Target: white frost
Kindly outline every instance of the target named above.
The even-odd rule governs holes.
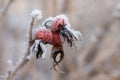
[[[69,26],[70,26],[68,17],[64,14],[63,14],[56,16],[55,19],[59,18],[63,18],[66,25]]]
[[[68,18],[66,15],[62,14],[63,15],[59,15],[55,17],[55,19],[58,18],[63,18],[66,25],[65,28],[66,26],[67,30],[69,30],[75,37],[78,41],[80,40],[82,40],[82,36],[80,32],[72,29]],[[74,42],[76,43],[77,41],[75,40]],[[75,45],[76,47],[76,44]]]
[[[27,55],[27,59],[29,59],[29,60],[33,58],[36,54],[38,51],[38,46],[40,45],[43,52],[41,56],[41,60],[44,60],[46,55],[46,50],[44,44],[39,40],[35,40],[35,41],[31,48],[30,49],[30,53],[31,53],[28,57]]]
[[[34,43],[30,49],[30,55],[28,56],[27,57],[28,60],[30,60],[35,56],[38,51],[38,47],[40,42],[40,40],[35,40],[35,42]]]
[[[42,24],[43,27],[47,21],[53,21],[54,19],[54,17],[49,17],[46,19],[45,20]]]
[[[43,17],[42,16],[41,10],[33,10],[31,14],[32,18],[34,18],[38,20],[39,20]]]
[[[71,29],[71,24],[70,26],[69,20],[67,16],[63,14],[57,16],[54,18],[63,18],[66,25],[65,27],[78,39],[79,39],[79,35],[82,40],[82,38],[81,33],[78,31]]]
[[[7,62],[9,67],[8,66],[8,71],[12,69],[13,69],[13,62],[10,58]]]
[[[44,60],[46,55],[46,51],[45,47],[43,43],[40,43],[40,45],[43,51],[43,53],[41,57],[42,60]]]

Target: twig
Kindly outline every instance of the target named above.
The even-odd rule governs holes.
[[[9,70],[6,76],[5,75],[5,80],[10,80],[15,76],[17,72],[25,66],[29,61],[28,57],[30,54],[30,48],[32,45],[32,31],[35,21],[41,19],[41,11],[37,10],[35,10],[31,13],[32,19],[30,24],[29,33],[28,31],[29,35],[28,42],[28,46],[26,52],[24,56],[21,60],[15,67],[14,69]]]
[[[32,44],[31,41],[32,43],[32,31],[34,20],[35,19],[32,19],[31,24],[29,30],[29,37],[28,44],[29,44],[26,52],[24,57],[23,58],[19,63],[20,64],[16,65],[15,69],[11,70],[9,70],[6,76],[6,79],[4,80],[11,80],[12,78],[13,77],[14,77],[19,70],[23,67],[24,67],[25,64],[27,64],[29,60],[28,60],[27,56],[29,56],[30,52],[30,48]]]
[[[9,2],[5,7],[2,12],[0,16],[0,20],[5,16],[10,6],[14,0],[9,0]]]

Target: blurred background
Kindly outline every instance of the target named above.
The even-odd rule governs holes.
[[[43,18],[42,17],[41,23],[46,18],[50,16],[55,16],[61,14],[65,14],[68,16],[73,29],[78,30],[82,33],[83,39],[76,50],[73,50],[65,45],[65,57],[61,64],[61,68],[65,73],[63,74],[50,69],[52,67],[52,63],[50,58],[50,54],[51,46],[48,45],[46,46],[47,50],[47,56],[46,60],[43,61],[39,60],[30,62],[20,70],[17,74],[13,79],[14,80],[120,80],[120,26],[120,0],[0,0],[0,75],[7,73],[7,71],[19,61],[24,54],[26,50],[27,44],[27,30],[29,26],[30,18],[30,14],[32,10],[37,9],[42,10],[42,14]],[[12,63],[13,61],[13,65],[9,65]],[[0,80],[2,80],[1,77]]]

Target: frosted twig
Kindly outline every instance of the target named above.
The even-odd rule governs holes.
[[[32,18],[30,25],[29,31],[28,34],[29,32],[28,42],[28,46],[26,52],[24,56],[15,67],[15,68],[12,69],[8,71],[8,72],[5,76],[5,80],[12,80],[12,78],[16,75],[18,71],[24,67],[29,61],[30,60],[26,57],[30,55],[30,48],[32,45],[32,31],[36,18],[38,19],[38,18],[41,19],[39,18],[41,15],[42,14],[38,15],[39,14],[35,12],[37,12],[36,9],[34,13],[34,10],[31,14]],[[38,10],[38,12],[39,12],[39,11]],[[33,15],[34,15],[34,16],[33,17]],[[35,15],[36,15],[36,16],[35,17]],[[37,17],[37,16],[38,16],[39,17]]]
[[[5,7],[1,13],[0,16],[0,21],[6,14],[6,13],[8,10],[10,6],[14,0],[9,0],[9,2]]]

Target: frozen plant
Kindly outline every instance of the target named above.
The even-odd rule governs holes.
[[[28,60],[28,56],[32,55],[30,53],[30,49],[33,44],[32,35],[33,32],[32,32],[34,24],[36,20],[40,20],[41,18],[41,11],[37,10],[33,10],[31,14],[31,19],[32,17],[30,24],[28,34],[29,35],[28,38],[28,46],[24,55],[21,59],[20,57],[20,60],[14,67],[9,70],[7,74],[5,74],[4,79],[7,80],[12,80],[12,78],[16,75],[18,71],[24,67],[30,60],[29,58]]]
[[[70,47],[73,47],[74,46],[74,42],[77,42],[79,40],[78,36],[82,37],[81,36],[81,35],[79,31],[76,31],[72,29],[70,23],[69,24],[69,19],[64,15],[59,15],[55,17],[50,17],[45,20],[40,27],[36,29],[35,33],[33,35],[33,27],[36,21],[41,19],[42,17],[41,11],[37,10],[33,10],[31,14],[31,20],[28,33],[29,37],[28,35],[28,47],[27,47],[25,55],[20,60],[16,66],[8,71],[8,73],[4,76],[5,80],[10,80],[16,75],[19,70],[23,68],[23,66],[25,66],[29,61],[33,60],[32,57],[35,56],[36,56],[36,59],[40,59],[39,58],[42,60],[45,59],[46,51],[45,47],[43,46],[46,44],[51,44],[53,46],[51,52],[51,57],[53,61],[53,66],[54,70],[56,70],[56,66],[59,66],[59,63],[63,60],[64,56],[63,44],[66,42],[68,43]],[[60,55],[60,59],[58,60],[56,59],[59,53]]]
[[[45,48],[44,50],[42,45],[40,45],[41,43],[44,44],[51,44],[53,47],[51,53],[51,57],[53,60],[53,67],[55,71],[56,69],[57,64],[59,67],[59,63],[63,60],[64,56],[63,44],[66,42],[68,43],[70,47],[73,47],[75,45],[75,41],[76,43],[79,39],[79,35],[81,38],[81,33],[78,31],[73,30],[71,27],[70,22],[69,24],[69,19],[63,14],[61,15],[59,15],[55,17],[50,17],[45,20],[42,24],[40,28],[37,28],[33,36],[33,44],[31,48],[31,52],[32,54],[36,54],[36,59],[40,59],[39,58],[43,59],[43,55],[44,57],[45,58],[44,54],[45,56]],[[56,58],[58,55],[59,53],[60,55],[60,60],[57,60]]]

